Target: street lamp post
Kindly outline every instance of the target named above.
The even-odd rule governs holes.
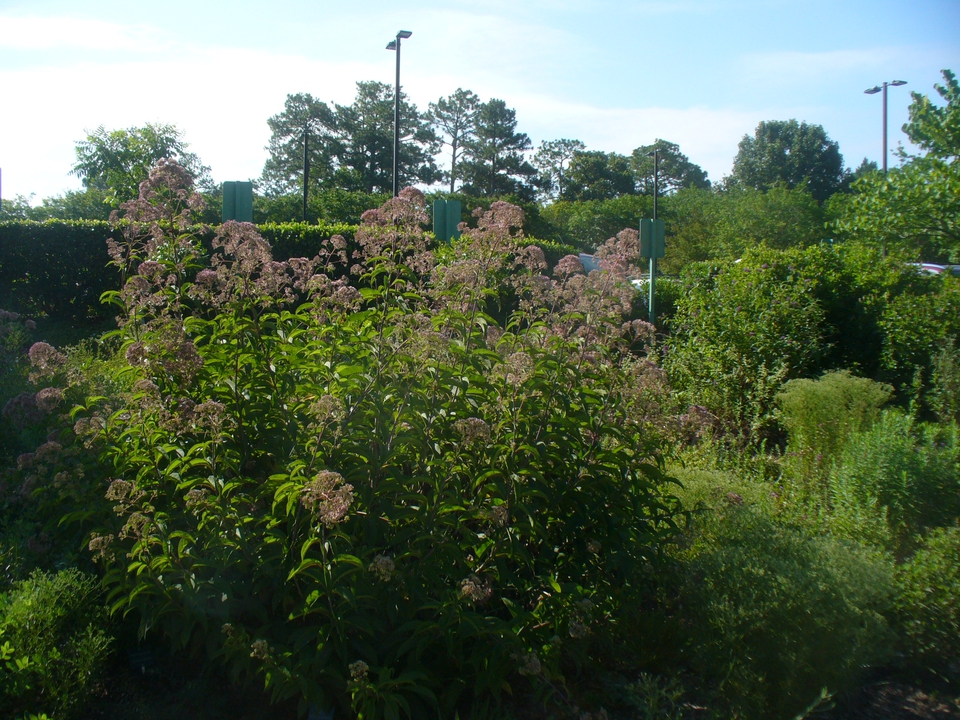
[[[393,179],[392,188],[394,197],[398,196],[399,188],[399,180],[398,169],[399,161],[400,115],[400,59],[401,39],[407,39],[412,35],[412,31],[406,31],[402,30],[397,33],[396,38],[387,44],[386,49],[396,51],[395,110],[394,125],[393,173]]]
[[[308,194],[310,168],[309,157],[309,122],[304,126],[303,139],[303,187],[302,210],[302,218],[303,222],[307,222]]]
[[[655,252],[650,252],[651,256],[649,262],[649,277],[648,298],[649,322],[654,325],[656,316],[655,309],[655,278],[657,270],[657,260]],[[659,171],[659,149],[656,149],[647,156],[653,156],[655,161],[654,168],[654,198],[653,213],[654,227],[658,218]]]
[[[883,171],[886,175],[887,169],[887,89],[888,85],[893,86],[901,86],[907,84],[906,81],[898,80],[888,82],[883,82],[882,86],[875,86],[864,91],[864,93],[872,95],[882,91],[883,95]]]

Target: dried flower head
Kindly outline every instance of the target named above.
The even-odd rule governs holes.
[[[145,515],[139,512],[134,512],[128,518],[119,535],[120,538],[130,538],[138,540],[143,538],[150,523],[150,519]]]
[[[534,366],[534,361],[528,353],[524,352],[516,352],[506,358],[502,368],[504,380],[511,385],[519,385],[523,383],[533,374]]]
[[[35,401],[36,405],[40,412],[47,414],[53,411],[60,403],[63,399],[64,395],[62,389],[55,387],[49,387],[41,390],[36,394]]]
[[[540,660],[535,652],[532,651],[523,655],[517,668],[517,672],[521,675],[526,676],[534,676],[539,675],[542,669]]]
[[[583,638],[590,634],[590,630],[584,623],[579,620],[572,620],[568,626],[568,632],[571,637],[577,639]]]
[[[575,274],[579,274],[584,272],[584,268],[582,263],[578,256],[574,255],[567,255],[560,259],[554,269],[554,274],[559,278],[563,279]]]
[[[185,496],[185,505],[189,510],[203,506],[210,495],[210,491],[205,488],[192,488]]]
[[[250,657],[264,661],[264,660],[268,660],[273,649],[271,648],[266,640],[258,639],[252,642],[250,647],[251,647]]]
[[[488,424],[483,419],[473,417],[459,420],[455,424],[455,428],[462,438],[465,445],[471,445],[475,443],[486,443],[490,437],[490,429]]]
[[[333,422],[337,422],[343,417],[344,409],[342,400],[332,395],[326,394],[310,403],[307,408],[307,412],[314,424],[321,427]]]
[[[519,251],[515,261],[516,265],[523,267],[534,273],[539,273],[547,268],[547,264],[543,249],[535,245],[529,245]]]
[[[221,403],[213,400],[208,400],[195,406],[192,412],[192,421],[195,428],[209,432],[213,436],[218,436],[225,430],[233,426],[233,419],[227,415],[226,407]]]
[[[369,670],[368,664],[361,660],[355,662],[348,665],[348,667],[351,677],[355,681],[360,682],[366,680],[368,676]]]
[[[101,536],[97,534],[92,534],[91,539],[88,544],[88,550],[95,554],[96,557],[103,559],[109,559],[112,555],[111,545],[115,539],[115,535],[111,534],[105,536]]]
[[[393,577],[395,573],[395,563],[389,556],[381,555],[377,555],[368,567],[368,571],[377,576],[380,581],[389,582]]]
[[[18,430],[22,430],[26,427],[37,424],[42,418],[42,414],[36,403],[36,394],[28,392],[23,392],[12,398],[4,405],[2,412],[3,417],[7,418]]]
[[[353,486],[344,482],[343,477],[338,473],[327,470],[321,472],[310,482],[305,484],[301,493],[301,503],[309,510],[329,529],[346,519],[348,510],[353,500]]]
[[[44,342],[37,342],[30,347],[28,354],[35,377],[47,377],[54,374],[63,366],[67,359],[66,356],[59,352],[52,346]]]
[[[460,585],[461,597],[472,604],[479,605],[483,604],[491,598],[493,593],[489,580],[483,581],[476,575],[472,575],[462,581]]]

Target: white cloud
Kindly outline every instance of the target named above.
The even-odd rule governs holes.
[[[717,109],[700,106],[680,109],[656,107],[606,108],[564,102],[553,98],[528,96],[518,99],[517,112],[522,124],[521,130],[527,131],[536,142],[564,137],[580,139],[591,149],[627,154],[639,146],[653,143],[658,138],[677,143],[690,160],[707,170],[712,180],[718,180],[729,173],[737,145],[745,133],[750,133],[764,116],[763,112]]]
[[[117,51],[143,53],[162,50],[171,43],[154,29],[140,25],[122,25],[106,21],[67,17],[20,17],[7,15],[0,17],[0,48],[23,50],[70,50]]]

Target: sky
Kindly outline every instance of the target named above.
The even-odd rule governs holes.
[[[82,186],[69,172],[75,160],[75,144],[101,125],[109,130],[153,123],[174,123],[217,182],[259,178],[267,156],[268,118],[282,111],[287,94],[307,92],[322,100],[350,104],[358,80],[394,81],[395,55],[384,48],[400,29],[414,33],[401,46],[401,86],[420,109],[462,87],[486,99],[499,98],[516,110],[517,128],[533,141],[578,138],[590,149],[626,154],[659,138],[674,142],[715,181],[730,173],[739,141],[762,121],[795,119],[823,126],[852,168],[864,158],[882,162],[882,99],[862,91],[885,81],[907,80],[907,86],[889,88],[889,147],[902,143],[911,90],[933,97],[944,67],[960,72],[960,0],[597,0],[408,0],[351,2],[324,0],[164,0],[0,0],[0,165],[2,198],[34,194],[34,202]]]

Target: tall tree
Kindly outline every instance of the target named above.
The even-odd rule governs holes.
[[[468,194],[492,196],[512,194],[524,199],[534,199],[532,181],[538,171],[525,159],[525,152],[532,147],[529,137],[516,131],[517,124],[515,111],[507,107],[503,100],[492,99],[480,106],[477,116],[475,135],[466,143],[462,165],[464,184],[463,191]]]
[[[942,73],[946,85],[935,84],[934,88],[946,103],[942,108],[933,104],[928,96],[914,92],[910,93],[913,101],[909,108],[910,121],[903,126],[903,130],[913,142],[935,158],[951,161],[960,158],[960,84],[951,70],[945,68]]]
[[[659,193],[665,195],[671,194],[682,188],[691,188],[708,189],[711,185],[706,172],[698,165],[689,161],[688,157],[681,152],[678,144],[659,139],[652,144],[636,148],[629,158],[638,193],[646,195],[654,195],[655,158],[650,155],[659,150]]]
[[[357,82],[357,96],[350,106],[336,105],[335,127],[339,140],[338,156],[339,166],[337,181],[343,188],[375,192],[392,191],[394,92],[393,86],[374,81]],[[440,141],[430,124],[401,91],[401,132],[398,165],[401,186],[411,183],[433,184],[443,176],[432,158],[439,151]]]
[[[778,184],[791,188],[806,185],[815,199],[822,202],[842,188],[845,180],[843,161],[838,144],[830,139],[822,126],[792,120],[760,122],[753,137],[746,136],[741,140],[731,175],[728,179],[729,184],[766,190]]]
[[[573,139],[560,139],[549,141],[542,141],[533,159],[533,164],[539,172],[539,185],[544,196],[551,199],[563,197],[565,188],[565,172],[575,153],[584,151],[586,147],[583,142]]]
[[[306,93],[287,95],[283,111],[267,120],[272,135],[266,150],[270,153],[261,175],[269,195],[280,195],[293,192],[302,187],[304,176],[304,143],[307,142],[308,186],[311,192],[330,183],[335,171],[339,146],[335,131],[335,114],[327,104]]]
[[[140,183],[148,178],[150,169],[162,158],[175,160],[190,172],[199,188],[211,188],[210,168],[202,164],[197,155],[188,151],[188,145],[183,139],[183,132],[173,124],[147,124],[143,126],[109,131],[101,125],[83,140],[76,143],[77,160],[69,173],[79,177],[86,188],[103,191],[114,205],[137,197]]]
[[[463,152],[464,143],[472,137],[475,131],[477,114],[480,104],[479,98],[471,91],[459,88],[452,95],[429,104],[427,117],[432,126],[441,133],[444,144],[450,147],[451,164],[449,173],[450,193],[455,192],[455,185],[459,176],[457,163]]]
[[[915,92],[909,109],[910,121],[904,127],[911,140],[926,152],[918,158],[905,155],[906,162],[899,168],[891,169],[886,176],[876,173],[867,174],[858,181],[836,224],[836,229],[843,235],[888,249],[899,248],[911,254],[918,260],[960,263],[960,131],[960,88],[952,71],[943,70],[946,86],[934,85],[947,104],[943,107],[934,106],[927,96]]]
[[[600,151],[575,151],[572,157],[568,169],[567,184],[562,199],[584,201],[591,200],[606,200],[635,193],[635,185],[628,158],[616,153],[607,153]]]

